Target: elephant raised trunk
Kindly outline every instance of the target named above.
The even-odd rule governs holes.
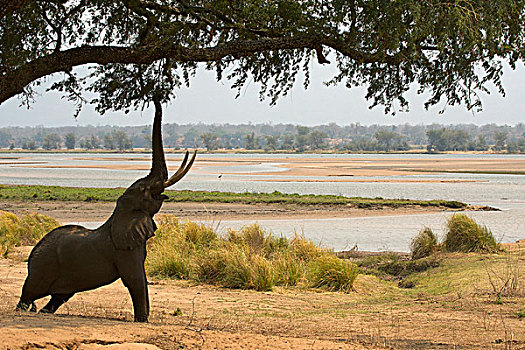
[[[152,133],[152,164],[150,172],[146,178],[152,181],[162,181],[162,188],[156,189],[159,195],[165,188],[168,188],[183,178],[190,169],[195,159],[197,151],[195,150],[189,163],[186,165],[188,159],[189,153],[187,150],[183,162],[177,171],[168,179],[168,172],[166,164],[163,145],[161,128],[162,120],[162,107],[159,99],[155,97],[153,100],[155,108],[155,114]]]
[[[150,172],[147,176],[136,181],[119,197],[113,214],[103,225],[93,231],[77,225],[69,225],[56,228],[41,239],[33,249],[28,260],[28,276],[23,286],[22,293],[17,309],[21,310],[34,309],[34,301],[51,294],[51,301],[40,311],[52,313],[77,292],[93,289],[111,283],[120,277],[129,291],[133,302],[135,321],[146,322],[149,314],[149,303],[147,281],[144,266],[146,255],[146,241],[153,236],[156,226],[153,217],[160,209],[166,197],[163,193],[164,189],[174,184],[184,177],[191,167],[196,157],[196,151],[188,163],[188,151],[179,169],[169,178],[163,149],[161,129],[162,117],[162,107],[159,99],[154,97],[155,114],[152,135],[152,164]]]
[[[166,165],[164,152],[163,145],[161,128],[162,120],[162,107],[159,99],[155,97],[153,101],[155,109],[155,113],[152,132],[152,165],[150,175],[151,176],[159,177],[162,181],[166,181],[168,178],[168,171]]]

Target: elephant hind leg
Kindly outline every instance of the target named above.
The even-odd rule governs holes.
[[[16,310],[19,311],[25,311],[36,312],[37,310],[36,306],[34,302],[34,301],[25,302],[21,299],[18,303],[16,307]]]
[[[69,300],[74,294],[75,293],[70,293],[72,294],[52,294],[51,296],[51,300],[39,311],[42,313],[54,313],[61,305]]]
[[[16,309],[22,311],[27,311],[28,309],[33,312],[36,312],[36,307],[34,301],[44,297],[50,294],[48,290],[52,282],[47,276],[36,275],[40,278],[37,278],[33,275],[29,274],[24,283],[22,290],[21,297]]]

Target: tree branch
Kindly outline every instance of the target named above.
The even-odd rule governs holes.
[[[352,48],[332,38],[308,35],[294,38],[267,38],[255,40],[236,40],[207,48],[190,48],[178,45],[162,46],[147,45],[136,47],[98,46],[84,46],[51,53],[27,63],[15,70],[6,73],[0,79],[0,104],[12,97],[23,92],[24,88],[32,82],[51,74],[64,71],[69,73],[74,67],[86,64],[107,64],[111,63],[132,64],[148,64],[163,58],[169,58],[181,62],[203,62],[218,61],[228,56],[240,57],[259,52],[277,50],[288,50],[308,48],[318,51],[323,46],[328,46],[348,57],[362,63],[381,62],[389,64],[397,64],[405,59],[404,55],[389,56],[382,54],[369,54]],[[319,56],[319,63],[327,63],[325,56]]]
[[[56,3],[56,0],[0,0],[0,19],[1,19],[10,14],[16,11],[21,8],[27,4],[39,2],[42,3],[52,3],[50,2]],[[57,2],[62,4],[67,2],[67,0],[61,0]]]
[[[17,10],[26,4],[32,2],[34,2],[34,0],[2,0],[4,1],[0,1],[0,19],[1,19]]]

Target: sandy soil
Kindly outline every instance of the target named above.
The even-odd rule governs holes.
[[[262,204],[252,205],[221,203],[168,203],[163,204],[160,214],[173,214],[181,218],[187,218],[191,220],[204,220],[212,222],[218,222],[224,220],[247,220],[268,219],[313,218],[336,218],[416,214],[438,212],[442,210],[437,208],[407,207],[391,209],[360,209],[347,206],[306,206],[271,204]],[[96,222],[105,221],[113,211],[115,203],[66,202],[56,201],[26,202],[2,201],[0,205],[0,210],[8,211],[18,214],[33,212],[44,214],[54,217],[61,222]]]
[[[373,277],[360,275],[356,282],[356,291],[349,294],[318,292],[299,289],[278,289],[267,293],[226,289],[181,281],[161,280],[150,280],[151,315],[149,324],[136,324],[132,322],[132,309],[129,295],[120,282],[92,291],[77,294],[54,315],[44,315],[14,311],[26,273],[26,264],[21,260],[28,255],[30,247],[22,247],[17,249],[10,259],[0,259],[0,348],[5,349],[248,349],[525,349],[525,321],[515,316],[520,300],[507,299],[503,305],[496,305],[483,289],[472,295],[420,296],[409,297],[401,291],[394,292]],[[41,308],[48,300],[39,300],[36,304]],[[178,307],[183,314],[177,316],[173,313]]]
[[[372,155],[367,158],[317,158],[313,156],[309,158],[259,158],[255,157],[237,158],[210,158],[205,155],[201,155],[196,158],[193,171],[198,171],[202,174],[217,174],[207,168],[211,166],[226,167],[222,174],[274,175],[294,177],[299,176],[329,176],[350,177],[336,180],[340,182],[344,181],[353,182],[370,180],[362,180],[350,179],[354,176],[396,176],[448,172],[521,172],[525,171],[525,159],[507,159],[501,158],[485,159],[441,158],[437,155],[434,159],[386,159],[376,158]],[[139,158],[129,158],[125,157],[117,158],[78,157],[77,160],[89,160],[106,161],[106,164],[98,164],[79,166],[79,168],[92,168],[138,170],[149,170],[149,164],[133,164],[137,161],[147,161],[149,157]],[[279,172],[252,172],[248,173],[236,172],[228,172],[227,167],[243,165],[256,165],[259,164],[270,164],[284,170]],[[180,157],[170,155],[167,160],[171,171],[176,171],[180,162]],[[43,164],[25,164],[16,167],[40,167],[44,168],[51,167],[55,168],[60,167],[68,168],[70,166],[51,166]],[[394,180],[398,182],[411,182],[442,181],[440,180],[422,180],[408,179],[406,180]],[[111,162],[118,161],[130,161],[126,165],[116,165]],[[300,181],[320,181],[313,179],[303,179]],[[289,179],[281,179],[277,181],[292,181]]]

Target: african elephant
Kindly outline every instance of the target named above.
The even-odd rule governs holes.
[[[146,257],[146,241],[153,236],[156,226],[153,217],[160,209],[163,202],[168,197],[162,193],[165,189],[180,180],[189,170],[195,159],[196,151],[188,163],[188,151],[177,172],[168,179],[168,173],[165,161],[161,132],[162,108],[160,102],[154,100],[155,112],[152,136],[152,168],[147,176],[136,181],[119,197],[114,211],[110,218],[99,228],[92,230],[76,225],[67,225],[54,229],[42,238],[31,251],[28,262],[28,275],[23,286],[17,309],[36,311],[34,301],[51,294],[51,300],[39,311],[47,313],[53,313],[76,293],[97,288],[111,283],[120,278],[129,291],[133,302],[134,318],[135,322],[147,322],[149,314],[148,290],[144,264]]]

